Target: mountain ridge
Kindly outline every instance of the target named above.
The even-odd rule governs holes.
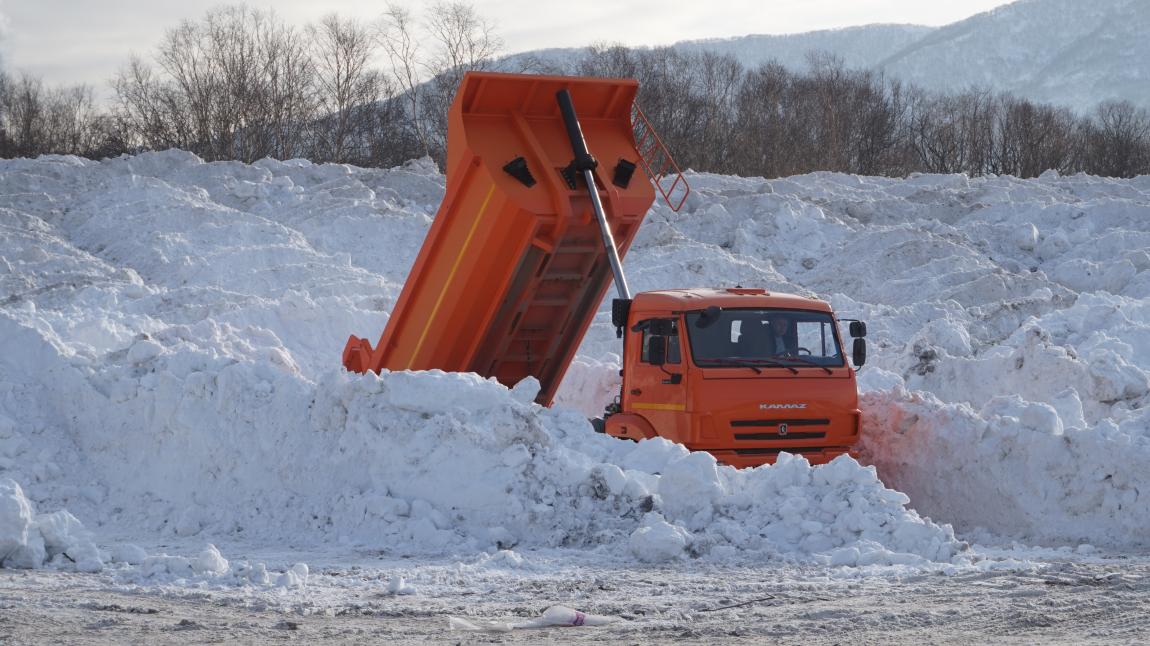
[[[680,41],[667,46],[685,52],[709,51],[733,56],[749,68],[773,60],[793,70],[806,69],[810,52],[826,52],[838,58],[849,68],[872,69],[931,91],[951,93],[974,88],[1012,94],[1086,113],[1105,100],[1126,100],[1149,109],[1150,105],[1150,38],[1150,0],[1018,0],[940,27],[893,23],[880,23],[791,34],[765,34]],[[576,54],[581,48],[534,50],[508,56],[503,61],[531,61],[562,69],[562,60]]]

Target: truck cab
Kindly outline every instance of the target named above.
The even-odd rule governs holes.
[[[609,435],[635,440],[659,436],[714,455],[721,462],[738,467],[751,467],[774,462],[780,451],[802,455],[813,463],[824,463],[850,450],[859,437],[859,414],[855,370],[847,360],[836,317],[828,303],[817,299],[750,288],[665,290],[636,294],[626,313],[621,395],[609,408],[601,426]],[[857,366],[865,362],[865,325],[855,322],[849,331],[856,336],[852,361]]]

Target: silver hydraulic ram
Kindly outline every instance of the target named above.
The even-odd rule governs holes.
[[[631,295],[622,267],[617,248],[594,179],[594,170],[599,163],[589,152],[568,90],[564,89],[555,93],[575,157],[571,165],[575,172],[581,173],[588,190],[599,226],[603,243],[606,249],[619,299],[630,301]]]

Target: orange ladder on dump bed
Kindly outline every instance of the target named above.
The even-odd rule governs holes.
[[[535,376],[542,386],[537,401],[548,406],[611,281],[611,270],[587,189],[578,173],[567,170],[574,158],[555,95],[565,88],[571,95],[590,153],[599,161],[594,176],[620,256],[626,252],[656,194],[639,166],[647,167],[636,146],[631,113],[639,84],[633,80],[540,76],[474,72],[466,74],[449,112],[446,194],[377,347],[352,335],[343,352],[344,367],[355,372],[410,369],[473,372],[511,386],[527,376]]]

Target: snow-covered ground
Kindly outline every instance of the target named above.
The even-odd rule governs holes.
[[[349,377],[338,365],[347,334],[380,333],[443,193],[443,177],[425,161],[386,171],[274,161],[206,164],[189,153],[172,151],[99,162],[60,157],[0,162],[0,565],[45,568],[105,590],[176,597],[213,593],[273,607],[346,609],[364,595],[399,590],[451,602],[427,604],[438,613],[509,609],[458,598],[590,577],[624,591],[660,575],[714,585],[737,570],[801,587],[803,581],[877,582],[920,577],[993,577],[1045,571],[1053,563],[1145,556],[1150,537],[1150,177],[1123,181],[1050,175],[1034,180],[923,175],[902,180],[819,174],[774,181],[692,174],[692,195],[684,211],[653,210],[625,262],[634,289],[748,284],[820,295],[870,327],[870,362],[862,371],[864,434],[862,465],[847,458],[814,469],[799,458],[740,472],[661,440],[632,444],[594,434],[584,417],[598,412],[617,390],[618,346],[604,310],[595,320],[552,410],[534,406],[530,381],[510,390],[472,375],[421,372]],[[648,604],[641,615],[685,612],[686,585],[666,605]],[[0,598],[22,586],[4,578]]]

